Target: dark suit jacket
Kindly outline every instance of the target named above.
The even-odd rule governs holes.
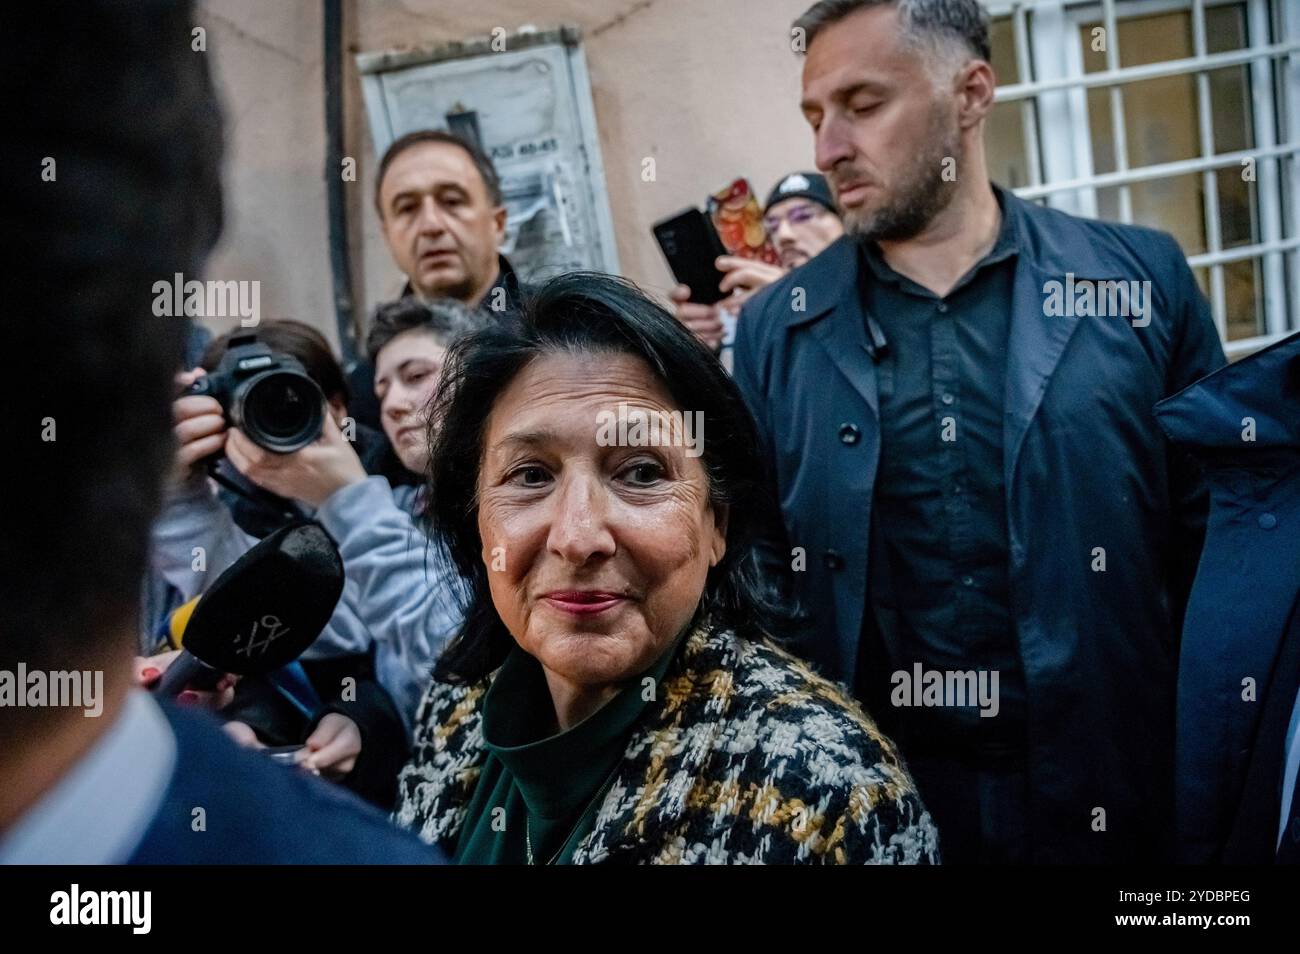
[[[177,741],[177,763],[162,805],[129,863],[134,864],[433,864],[445,862],[445,855],[391,825],[387,818],[342,788],[308,776],[290,767],[275,764],[265,755],[237,747],[210,719],[163,705]],[[205,830],[194,831],[195,808],[202,808]]]
[[[1103,861],[1150,858],[1165,848],[1171,810],[1172,711],[1178,625],[1203,534],[1205,490],[1171,455],[1151,409],[1157,402],[1225,363],[1209,310],[1175,241],[1161,232],[1080,219],[1005,195],[1003,206],[1020,233],[1007,354],[1003,436],[1010,558],[1011,609],[1027,682],[1033,849],[1038,861]],[[754,413],[775,480],[783,522],[767,545],[768,564],[812,619],[793,646],[838,680],[852,681],[868,599],[868,539],[880,447],[875,365],[870,355],[860,283],[872,280],[853,238],[844,238],[749,301],[738,321],[734,376]],[[1121,317],[1048,316],[1045,289],[1069,276],[1079,279],[1151,281],[1150,323],[1140,327]],[[807,569],[791,573],[793,548],[803,548]],[[1105,572],[1094,571],[1099,547],[1104,551]]]
[[[1268,862],[1275,853],[1286,732],[1300,681],[1300,335],[1295,335],[1208,377],[1157,406],[1158,420],[1172,439],[1191,448],[1204,461],[1212,500],[1206,542],[1190,599],[1183,636],[1177,698],[1176,799],[1179,857],[1185,862]]]

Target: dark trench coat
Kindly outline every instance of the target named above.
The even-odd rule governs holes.
[[[1206,303],[1176,242],[1157,231],[1081,219],[1004,195],[1006,214],[1015,217],[1020,239],[1007,353],[1003,435],[1012,617],[1028,688],[1031,857],[1040,862],[1111,862],[1159,858],[1168,853],[1172,811],[1173,701],[1178,629],[1204,531],[1205,488],[1159,429],[1152,407],[1226,361]],[[832,677],[851,684],[868,600],[868,539],[880,447],[876,379],[858,282],[865,281],[855,241],[847,236],[749,301],[738,320],[734,375],[756,419],[772,472],[782,519],[766,543],[766,562],[808,616],[790,644]],[[1078,279],[1150,281],[1149,324],[1137,319],[1048,315],[1046,288],[1072,275]],[[793,572],[794,548],[802,548],[807,568]],[[1095,570],[1098,548],[1104,549],[1105,571]]]
[[[1211,502],[1205,545],[1188,606],[1182,641],[1177,699],[1176,796],[1178,859],[1185,862],[1267,863],[1273,860],[1277,840],[1286,735],[1300,683],[1300,335],[1294,335],[1203,380],[1158,405],[1157,417],[1169,436],[1204,461]],[[1300,844],[1300,825],[1284,832],[1293,853]]]

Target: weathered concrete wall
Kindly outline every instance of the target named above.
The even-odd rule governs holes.
[[[582,27],[622,273],[658,293],[672,283],[649,231],[652,221],[702,198],[738,175],[746,175],[761,194],[784,172],[811,166],[811,137],[798,111],[799,61],[789,47],[789,24],[808,4],[800,0],[498,0],[355,0],[345,6],[345,31],[351,53],[420,46],[533,24],[540,29],[572,22]],[[261,279],[263,316],[299,318],[334,336],[323,167],[324,127],[321,75],[321,14],[318,0],[207,0],[200,9],[214,66],[224,93],[228,122],[227,231],[211,269],[214,278]],[[354,279],[361,314],[397,292],[402,279],[389,260],[370,200],[375,159],[360,96],[359,77],[349,56],[345,77],[348,153],[358,158],[359,180],[348,185]],[[655,157],[657,181],[641,181],[643,158]]]

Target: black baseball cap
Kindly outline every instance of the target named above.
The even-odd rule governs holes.
[[[821,205],[837,215],[839,214],[828,182],[824,176],[814,172],[795,172],[782,177],[773,188],[764,207],[764,215],[773,205],[791,198],[805,198]]]

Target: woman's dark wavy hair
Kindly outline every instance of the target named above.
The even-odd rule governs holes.
[[[478,529],[477,488],[488,418],[499,396],[533,360],[555,353],[603,353],[632,355],[644,361],[663,383],[680,410],[704,412],[702,456],[714,508],[728,505],[725,557],[707,573],[701,608],[720,626],[753,637],[771,631],[781,617],[764,590],[754,547],[765,508],[773,506],[754,422],[737,387],[714,355],[664,309],[650,300],[634,284],[605,274],[577,272],[562,275],[530,290],[517,311],[464,338],[450,349],[431,409],[430,506],[425,516],[432,536],[440,535],[464,581],[465,616],[462,628],[439,659],[433,676],[442,681],[473,684],[497,669],[514,643],[492,603]]]

